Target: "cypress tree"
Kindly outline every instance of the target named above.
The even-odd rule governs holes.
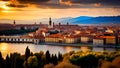
[[[15,62],[14,67],[15,68],[25,68],[23,66],[24,60],[21,56],[17,56],[15,59],[14,64]]]
[[[5,68],[5,63],[1,53],[0,51],[0,68]]]
[[[58,53],[58,61],[62,61],[63,59],[62,55],[59,51]]]
[[[7,54],[6,59],[6,61],[5,68],[11,68],[11,65],[10,58]]]
[[[47,49],[45,56],[46,60],[46,64],[50,63],[50,57],[51,59],[49,51]]]
[[[30,54],[30,48],[29,50],[28,45],[25,52],[25,60],[27,60],[29,58]]]
[[[56,65],[58,64],[58,60],[56,59],[58,59],[56,55],[56,53],[53,60],[53,64]]]

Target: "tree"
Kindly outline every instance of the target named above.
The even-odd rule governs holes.
[[[70,62],[76,65],[78,65],[82,67],[83,68],[93,68],[98,66],[98,60],[94,55],[90,54],[85,56],[74,58],[72,58],[71,57]]]
[[[56,54],[54,56],[52,53],[51,62],[52,63],[55,65],[59,64],[58,63],[57,57]]]
[[[44,61],[43,63],[42,56],[44,54],[38,53],[33,54],[37,57],[38,61],[38,66],[39,68],[43,66],[44,66]]]
[[[0,51],[0,68],[5,68],[5,64],[4,60],[2,56],[2,53]]]
[[[16,58],[20,56],[20,54],[18,53],[14,53],[12,54],[11,52],[10,57],[11,68],[15,68],[16,64],[15,62]]]
[[[10,58],[7,54],[5,62],[6,60],[5,64],[6,62],[5,67],[6,68],[11,68],[11,65]]]
[[[28,60],[24,62],[24,68],[38,68],[38,60],[36,56],[31,56],[27,59]],[[27,66],[26,67],[26,65],[27,65]]]
[[[24,59],[24,58],[20,56],[17,56],[15,59],[14,64],[15,62],[14,68],[25,68],[23,67]]]
[[[62,61],[63,59],[62,55],[59,51],[58,56],[58,61]]]
[[[28,45],[25,52],[25,60],[27,60],[30,55],[30,48],[29,50]]]
[[[50,63],[51,58],[50,55],[49,51],[47,50],[45,55],[46,63],[46,64]]]

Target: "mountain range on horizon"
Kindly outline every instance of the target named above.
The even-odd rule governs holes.
[[[68,23],[73,24],[120,24],[120,16],[101,16],[97,17],[85,16],[80,16],[78,17],[74,17],[76,18],[71,17],[59,18],[52,18],[52,21],[57,24],[60,22],[60,23],[65,24],[68,22]],[[40,19],[28,20],[16,20],[16,23],[21,24],[32,24],[37,23],[37,24],[41,22],[47,24],[49,22],[49,18],[42,18],[44,19]],[[12,25],[13,21],[14,20],[5,19],[0,19],[0,23],[11,23]]]
[[[85,16],[82,16],[74,18],[67,20],[62,21],[64,22],[68,22],[72,24],[120,24],[120,16],[105,16],[95,17]]]

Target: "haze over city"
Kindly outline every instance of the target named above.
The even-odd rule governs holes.
[[[70,17],[87,16],[91,16],[95,17],[100,16],[118,16],[120,15],[119,11],[120,13],[120,1],[118,0],[0,0],[0,17],[1,21],[6,19],[9,20],[9,19],[12,20],[30,20],[46,18],[52,17],[53,18],[59,18]]]

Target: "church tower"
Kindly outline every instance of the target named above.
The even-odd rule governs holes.
[[[48,28],[53,28],[51,17],[49,19],[49,23]]]
[[[16,24],[15,19],[13,23],[15,25]]]

